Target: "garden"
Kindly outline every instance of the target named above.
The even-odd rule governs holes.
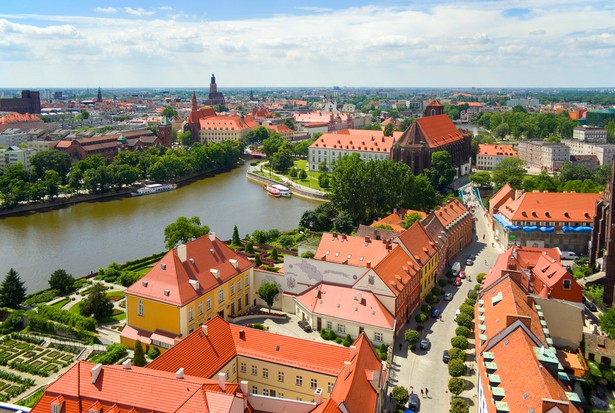
[[[44,377],[48,377],[52,373],[58,372],[60,369],[69,365],[75,360],[75,355],[70,353],[51,348],[42,347],[43,340],[28,336],[18,335],[10,335],[0,342],[0,364],[19,371]]]

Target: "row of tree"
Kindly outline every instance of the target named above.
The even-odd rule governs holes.
[[[578,122],[571,120],[565,112],[557,114],[553,113],[527,113],[523,108],[519,106],[508,112],[482,112],[473,122],[483,127],[492,131],[494,135],[500,138],[511,136],[515,138],[536,139],[546,139],[553,135],[566,138],[572,137],[574,127],[579,126]]]

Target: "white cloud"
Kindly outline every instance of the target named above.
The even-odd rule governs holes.
[[[118,10],[116,8],[112,7],[97,7],[93,10],[98,13],[113,14],[117,13]]]
[[[81,38],[82,36],[74,26],[70,25],[66,25],[42,27],[14,23],[4,19],[0,19],[0,33],[4,33],[6,35],[14,35],[32,37],[42,37],[46,38],[52,36],[62,38]]]
[[[173,7],[169,6],[162,6],[158,7],[158,10],[165,11],[173,11],[174,9]]]
[[[548,33],[545,30],[541,29],[537,29],[529,32],[530,35],[544,35]]]
[[[142,17],[143,16],[149,16],[155,14],[155,12],[153,11],[149,11],[142,8],[136,8],[136,9],[129,7],[124,7],[124,11],[129,14],[138,16]]]
[[[300,10],[319,13],[330,12],[334,9],[321,7],[308,6],[299,6],[294,8],[297,10]]]

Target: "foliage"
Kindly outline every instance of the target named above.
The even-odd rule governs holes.
[[[432,295],[437,297],[438,296],[442,295],[443,291],[438,287],[437,286],[432,288],[431,293]]]
[[[333,224],[333,219],[337,217],[338,213],[332,203],[328,202],[320,204],[316,209],[308,210],[303,213],[298,225],[311,231],[320,232],[332,230]]]
[[[448,151],[437,151],[431,154],[431,168],[426,171],[426,175],[429,177],[432,187],[438,190],[442,191],[453,182],[456,172],[455,168],[452,164],[452,157]]]
[[[464,399],[460,398],[454,398],[451,402],[450,413],[469,413],[469,407],[467,403]]]
[[[161,116],[171,118],[178,116],[178,112],[173,107],[169,106],[165,106],[161,113]]]
[[[412,212],[405,215],[404,220],[402,226],[406,229],[410,228],[414,223],[421,220],[423,215],[418,212]]]
[[[112,315],[113,311],[113,304],[105,293],[106,289],[102,284],[96,284],[91,287],[89,294],[84,301],[83,299],[80,309],[80,315],[87,317],[91,316],[98,321],[100,321]]]
[[[463,362],[458,359],[451,359],[448,364],[448,367],[449,375],[453,377],[460,377],[465,371],[465,366]]]
[[[126,347],[118,343],[114,343],[106,347],[106,352],[95,355],[91,357],[89,361],[94,364],[98,364],[98,363],[106,365],[114,364],[122,358],[127,355],[127,351]]]
[[[265,301],[269,307],[269,311],[271,311],[271,307],[275,298],[279,293],[279,289],[276,283],[272,282],[267,282],[262,284],[259,288],[258,293],[259,297]]]
[[[425,301],[430,304],[432,304],[436,301],[436,297],[431,293],[430,293],[425,297]]]
[[[55,290],[44,290],[27,296],[23,303],[24,306],[34,306],[41,303],[46,303],[50,301],[56,297],[58,292]]]
[[[95,331],[96,327],[96,322],[93,318],[87,317],[72,313],[68,311],[46,305],[42,305],[37,308],[38,313],[50,320],[51,320],[80,329],[91,331]]]
[[[466,358],[466,351],[459,348],[454,347],[450,349],[449,350],[449,356],[451,359],[457,359],[461,361],[462,362],[464,362]]]
[[[473,321],[472,317],[467,314],[463,313],[461,313],[457,315],[456,319],[456,323],[460,326],[464,326],[468,328],[471,328]]]
[[[429,304],[422,304],[420,308],[422,312],[426,314],[430,312],[432,308]]]
[[[415,316],[415,321],[420,324],[422,324],[426,322],[428,318],[426,314],[422,313],[420,313]]]
[[[231,245],[238,246],[242,245],[241,244],[241,238],[240,240],[238,229],[236,224],[233,229],[233,231]]]
[[[478,298],[478,294],[477,292],[473,290],[469,290],[467,294],[467,298],[475,300]],[[478,279],[478,276],[477,277]]]
[[[561,137],[572,137],[572,131],[575,126],[578,126],[578,122],[570,120],[566,113],[527,113],[523,107],[514,107],[512,112],[482,113],[473,121],[476,123],[495,132],[499,125],[504,124],[508,125],[508,133],[517,139],[522,137],[528,139],[545,139],[554,134]]]
[[[332,219],[333,230],[340,233],[351,233],[354,227],[353,223],[352,218],[346,211],[340,211],[335,218]]]
[[[134,365],[140,367],[144,367],[147,363],[144,353],[143,346],[140,340],[137,339],[135,343],[133,362]]]
[[[73,290],[75,280],[73,276],[69,274],[63,269],[58,269],[53,272],[50,277],[48,281],[51,288],[58,291],[62,296],[69,292]]]
[[[345,338],[342,343],[345,347],[349,347],[352,343],[352,339],[350,335],[351,334],[347,334]]]
[[[449,380],[448,384],[448,388],[450,392],[456,396],[458,396],[465,388],[465,382],[464,380],[457,377],[453,377]]]
[[[200,219],[198,216],[194,216],[189,219],[183,216],[179,216],[175,222],[168,225],[164,228],[165,244],[165,248],[169,250],[181,243],[185,243],[189,241],[205,235],[209,233],[209,227],[201,225]]]
[[[441,288],[446,287],[446,286],[448,283],[449,282],[445,279],[441,278],[442,279],[438,279],[438,284]]]
[[[13,311],[9,315],[2,323],[0,333],[5,334],[21,330],[24,328],[26,320],[24,316],[22,311]]]
[[[463,313],[467,314],[472,317],[474,316],[474,308],[471,306],[466,304],[462,304],[459,308],[460,312]]]
[[[467,349],[469,344],[467,338],[463,336],[456,336],[452,338],[451,339],[451,344],[453,347],[465,350]]]
[[[468,337],[470,333],[470,329],[464,326],[458,326],[455,330],[455,335],[457,336]]]
[[[586,285],[584,288],[584,295],[592,302],[602,309],[603,307],[603,302],[604,286],[595,284],[593,285]]]
[[[420,340],[420,336],[419,332],[415,330],[409,329],[404,332],[404,337],[410,347],[416,346]]]
[[[270,160],[272,156],[279,151],[282,146],[287,142],[283,139],[279,134],[275,133],[263,140],[262,150]]]
[[[301,258],[304,258],[309,259],[314,258],[315,254],[313,251],[307,251],[301,254]]]
[[[322,173],[318,178],[318,182],[320,187],[324,189],[326,189],[330,187],[330,183],[331,179],[329,174],[326,173]]]
[[[480,187],[487,187],[491,185],[491,173],[486,171],[479,171],[468,176],[469,181]]]
[[[278,252],[276,248],[273,248],[269,256],[272,260],[277,261],[279,259],[278,254]]]
[[[407,389],[405,387],[401,386],[394,386],[392,389],[391,394],[392,392],[393,397],[399,406],[402,406],[406,404],[409,400],[409,393]]]
[[[492,169],[491,180],[493,181],[496,190],[502,188],[507,182],[513,189],[520,189],[522,185],[523,179],[526,175],[525,162],[517,158],[504,158]]]
[[[464,300],[464,304],[469,305],[469,306],[474,307],[476,303],[476,301],[475,299],[467,298]],[[474,290],[470,290],[470,292],[475,292]]]
[[[486,275],[486,273],[480,273],[476,275],[476,279],[477,283],[481,284]]]
[[[46,387],[42,387],[34,393],[25,399],[17,401],[16,404],[22,406],[26,407],[31,408],[38,402],[45,392]]]
[[[24,301],[26,291],[25,284],[22,280],[18,272],[12,268],[10,268],[3,281],[0,285],[0,307],[18,308],[20,304]]]
[[[254,260],[254,267],[257,268],[258,268],[262,265],[262,261],[260,257],[260,254],[256,254]]]
[[[608,337],[612,339],[615,338],[615,307],[611,307],[605,312],[599,316],[599,321],[601,329],[608,335]]]

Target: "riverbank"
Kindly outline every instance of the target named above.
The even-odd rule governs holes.
[[[251,165],[246,172],[246,176],[250,181],[268,184],[282,184],[288,187],[291,192],[295,195],[301,197],[312,200],[321,201],[327,201],[327,194],[321,191],[301,185],[301,184],[291,180],[290,181],[284,176],[274,173],[272,174],[278,179],[276,180],[257,173],[266,162],[264,162],[257,165]]]
[[[96,194],[78,194],[63,198],[54,199],[50,201],[30,203],[26,205],[22,205],[9,209],[0,209],[0,218],[25,215],[38,212],[45,212],[63,208],[73,205],[85,202],[103,202],[121,198],[132,197],[131,193],[139,187],[135,186],[134,187],[124,188],[120,190]],[[217,175],[217,174],[229,171],[242,165],[242,162],[231,168],[218,168],[203,172],[189,175],[169,181],[178,185],[178,187],[188,185],[199,180]]]

